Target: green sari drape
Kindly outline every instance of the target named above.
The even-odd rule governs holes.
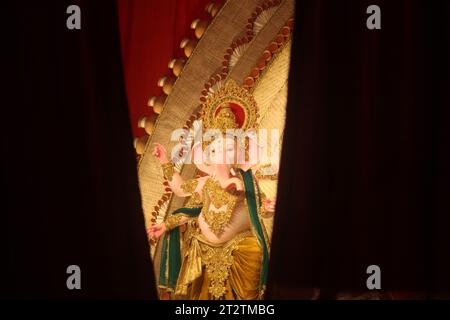
[[[159,281],[159,285],[168,289],[174,290],[178,277],[181,266],[180,234],[180,228],[177,227],[165,233],[162,240],[163,242],[162,246],[160,268]],[[180,215],[192,217],[197,217],[201,211],[201,206],[196,208],[180,208],[171,213],[174,215]]]

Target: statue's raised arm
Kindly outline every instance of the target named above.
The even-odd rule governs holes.
[[[192,195],[192,190],[187,187],[188,181],[185,181],[181,176],[175,169],[174,163],[167,159],[167,153],[165,149],[162,145],[158,143],[154,143],[154,149],[153,154],[161,164],[163,171],[163,173],[168,182],[170,187],[175,195],[179,197],[187,197]],[[190,184],[192,185],[192,181]]]

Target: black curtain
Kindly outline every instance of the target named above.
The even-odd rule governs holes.
[[[122,298],[155,299],[156,293],[137,180],[136,165],[122,74],[115,1],[59,1],[14,1],[2,7],[2,22],[8,22],[4,30],[2,50],[6,55],[2,75],[5,79],[2,107],[2,169],[3,199],[1,205],[1,275],[0,296],[8,298]],[[81,290],[68,290],[66,286],[66,267],[77,264],[81,269]],[[66,29],[67,7],[73,3],[81,7],[81,30]]]
[[[345,0],[337,1],[305,0],[296,2],[296,22],[293,39],[286,126],[284,141],[268,283],[267,298],[310,298],[312,288],[320,288],[321,298],[334,298],[340,293],[366,293],[367,266],[377,264],[381,269],[381,290],[393,293],[408,293],[404,297],[421,297],[436,298],[447,296],[450,291],[450,168],[449,29],[450,2],[409,0],[397,1],[359,1]],[[376,4],[381,8],[381,30],[366,29],[367,7]]]

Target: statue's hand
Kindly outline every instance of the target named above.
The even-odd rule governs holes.
[[[154,149],[153,154],[158,160],[161,164],[164,164],[169,162],[166,155],[166,151],[164,147],[160,144],[158,143],[154,143]]]
[[[271,213],[275,212],[275,207],[276,201],[272,199],[265,199],[263,202],[264,208],[266,212],[270,212]]]
[[[164,223],[159,223],[161,224],[156,224],[151,226],[147,231],[150,238],[155,240],[157,239],[166,231],[166,227]]]

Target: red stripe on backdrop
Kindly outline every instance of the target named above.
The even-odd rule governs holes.
[[[130,117],[134,136],[141,136],[145,134],[144,130],[137,127],[138,120],[141,116],[153,114],[151,108],[147,106],[148,97],[161,94],[162,90],[157,85],[158,79],[167,74],[172,74],[168,67],[168,62],[175,57],[184,57],[183,51],[178,46],[184,37],[194,38],[193,32],[190,28],[191,22],[198,18],[209,18],[204,9],[210,0],[117,0],[125,84],[127,93]]]

